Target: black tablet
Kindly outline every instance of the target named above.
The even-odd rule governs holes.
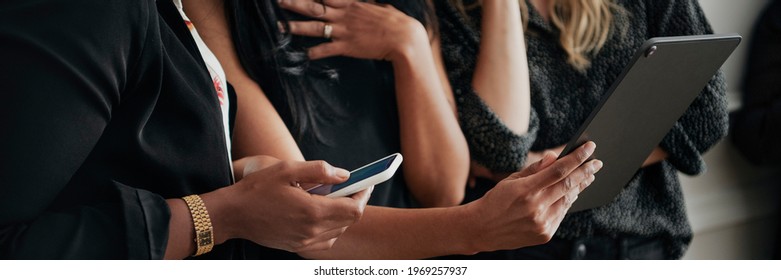
[[[734,33],[727,35],[712,35],[650,38],[636,53],[631,61],[562,152],[562,157],[587,141],[593,141],[598,145],[593,157],[602,160],[605,164],[592,185],[579,195],[570,212],[598,207],[612,202],[639,169],[644,161],[701,92],[705,86],[740,43],[742,37]]]

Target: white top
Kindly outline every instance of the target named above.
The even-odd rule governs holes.
[[[220,63],[216,57],[207,46],[199,35],[194,26],[183,10],[181,0],[172,0],[186,24],[191,33],[192,36],[207,67],[217,94],[220,104],[223,120],[223,124],[228,160],[230,164],[232,176],[233,176],[233,170],[231,152],[231,146],[229,125],[229,110],[230,106],[229,99],[227,96],[227,81],[225,73]]]

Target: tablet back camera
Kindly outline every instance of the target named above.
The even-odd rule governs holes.
[[[655,46],[651,46],[647,51],[646,50],[645,57],[649,57],[653,55],[654,55],[657,50],[657,46],[653,45]]]

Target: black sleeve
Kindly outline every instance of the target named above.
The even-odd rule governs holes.
[[[131,78],[146,45],[148,32],[156,31],[157,14],[152,1],[98,0],[54,1],[5,0],[0,3],[0,119],[0,156],[0,259],[56,259],[60,258],[87,259],[162,258],[167,241],[169,210],[163,198],[158,195],[117,183],[107,183],[98,190],[100,199],[64,208],[52,209],[52,204],[64,188],[80,188],[69,185],[69,181],[87,159],[118,108],[126,88],[132,87]]]
[[[732,139],[737,148],[752,162],[756,164],[777,165],[781,164],[781,51],[781,1],[776,0],[768,6],[756,26],[750,48],[746,76],[745,76],[742,108],[733,114]]]
[[[725,79],[723,74],[720,70],[710,81],[684,114],[665,137],[660,145],[669,155],[667,161],[674,165],[681,172],[692,175],[702,173],[705,169],[705,164],[701,155],[727,134],[728,122]],[[647,0],[649,16],[649,34],[654,37],[663,36],[698,35],[714,33],[701,8],[696,0]]]

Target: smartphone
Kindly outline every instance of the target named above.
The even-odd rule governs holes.
[[[352,171],[349,179],[343,183],[331,185],[318,185],[307,190],[309,193],[321,195],[328,197],[341,197],[348,196],[365,189],[371,186],[379,184],[391,178],[399,167],[403,159],[402,154],[395,153],[359,168]]]

